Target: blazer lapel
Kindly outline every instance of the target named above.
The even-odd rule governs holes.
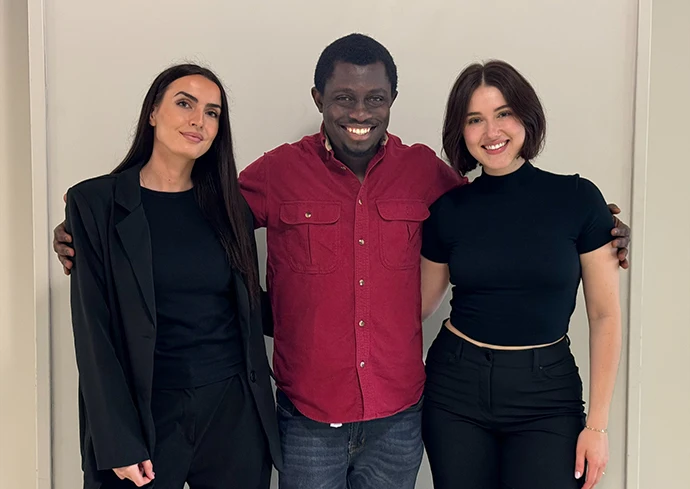
[[[126,255],[131,265],[152,322],[156,325],[155,302],[152,263],[152,252],[149,226],[141,202],[141,192],[139,182],[140,165],[120,173],[118,177],[115,193],[115,201],[124,211],[122,217],[116,215],[116,229]]]

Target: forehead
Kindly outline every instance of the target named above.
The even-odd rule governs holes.
[[[482,85],[474,91],[471,97],[468,109],[468,112],[477,112],[492,111],[501,106],[508,105],[502,93],[498,88],[492,86]]]
[[[199,75],[189,75],[177,79],[170,84],[167,91],[167,95],[174,96],[181,91],[193,96],[197,98],[200,103],[213,103],[219,105],[221,104],[221,96],[219,87],[214,82],[203,76]]]
[[[333,75],[328,79],[325,87],[325,91],[343,90],[364,91],[382,90],[390,93],[391,89],[391,84],[388,78],[384,64],[382,62],[366,65],[358,65],[350,63],[341,62],[337,62],[334,67]]]

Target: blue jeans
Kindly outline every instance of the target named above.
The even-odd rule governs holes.
[[[422,401],[402,412],[389,417],[362,422],[345,423],[337,429],[326,423],[316,422],[302,415],[282,392],[277,392],[277,410],[284,464],[284,469],[279,475],[279,489],[414,489],[423,454],[423,445],[421,435],[421,417]]]

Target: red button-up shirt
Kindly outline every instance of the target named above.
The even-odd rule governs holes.
[[[274,316],[274,368],[278,386],[304,415],[319,422],[344,423],[387,417],[414,405],[421,397],[424,381],[420,280],[421,225],[429,215],[428,206],[449,189],[465,182],[426,145],[405,146],[397,136],[389,135],[369,165],[363,183],[335,157],[323,132],[279,147],[263,155],[239,174],[242,191],[254,214],[258,227],[267,227],[267,285]]]

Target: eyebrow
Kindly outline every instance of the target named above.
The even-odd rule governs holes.
[[[188,98],[194,102],[197,103],[199,102],[198,98],[186,92],[182,91],[181,91],[174,95],[176,96],[181,95],[182,95]],[[210,103],[205,106],[210,107],[221,109],[223,108],[219,105],[214,103]]]
[[[495,109],[494,112],[497,112],[503,110],[507,108],[510,108],[510,106],[506,104]],[[467,117],[481,115],[479,112],[472,112],[467,114]]]
[[[357,92],[349,87],[336,87],[332,89],[332,93],[349,93],[353,94]],[[367,92],[368,95],[375,94],[382,94],[386,95],[390,92],[383,88],[375,88],[368,91]]]

